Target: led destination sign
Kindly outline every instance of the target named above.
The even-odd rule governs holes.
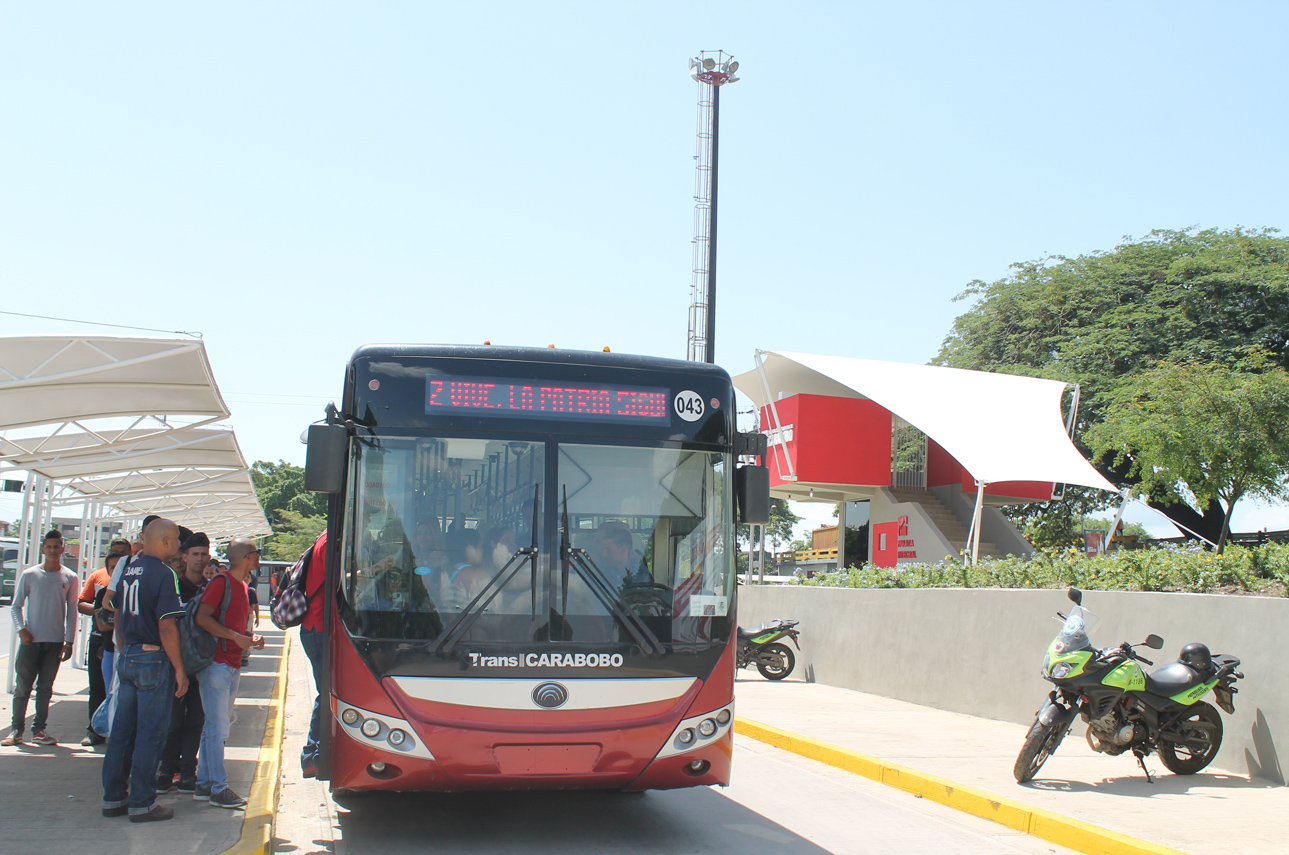
[[[670,419],[668,390],[664,388],[624,386],[594,383],[548,382],[509,378],[432,375],[427,378],[425,411],[427,415],[456,415],[541,418],[630,423],[667,424]]]

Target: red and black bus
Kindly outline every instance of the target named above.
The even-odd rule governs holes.
[[[736,433],[733,387],[727,372],[713,365],[640,356],[530,348],[410,345],[362,347],[348,365],[343,406],[309,429],[307,479],[310,489],[331,493],[326,620],[330,709],[319,772],[335,789],[429,791],[499,788],[607,788],[637,790],[729,783],[736,634],[735,521],[763,522],[769,508],[763,439]]]

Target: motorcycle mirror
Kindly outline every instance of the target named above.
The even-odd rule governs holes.
[[[1154,634],[1149,634],[1144,644],[1151,649],[1160,650],[1164,645],[1164,639]]]
[[[1076,587],[1069,587],[1067,594],[1069,599],[1077,605],[1081,605],[1082,594]]]

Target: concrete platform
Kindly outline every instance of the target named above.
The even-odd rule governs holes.
[[[1023,726],[967,716],[840,688],[791,680],[777,683],[763,680],[753,672],[751,678],[741,673],[736,692],[738,716],[848,749],[1097,826],[1196,855],[1269,855],[1289,850],[1289,789],[1265,780],[1211,767],[1195,776],[1172,776],[1153,756],[1146,761],[1156,781],[1149,783],[1131,755],[1110,757],[1093,752],[1085,743],[1081,721],[1030,785],[1016,785],[1011,771],[1027,729]]]
[[[46,855],[83,855],[88,852],[139,855],[217,855],[237,846],[243,835],[244,812],[219,809],[193,799],[191,794],[160,794],[157,803],[174,808],[176,817],[168,822],[135,824],[122,817],[108,819],[101,816],[103,747],[81,747],[88,719],[88,673],[63,662],[55,682],[48,730],[61,744],[50,748],[30,744],[0,750],[0,852]],[[283,633],[268,623],[259,630],[267,639],[265,650],[255,652],[240,681],[236,716],[227,745],[226,761],[230,787],[245,797],[250,791],[267,723],[284,640]],[[0,691],[0,733],[8,733],[12,714],[12,695]],[[29,738],[35,696],[28,705],[27,734]]]

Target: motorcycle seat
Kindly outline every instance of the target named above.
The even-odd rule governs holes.
[[[776,630],[782,626],[784,622],[780,620],[774,620],[749,628],[738,628],[738,637],[741,639],[750,639],[763,633],[772,630]]]
[[[1156,670],[1153,674],[1145,674],[1147,692],[1166,698],[1170,697],[1200,684],[1203,680],[1200,674],[1190,667],[1180,662],[1176,662],[1164,666]]]

